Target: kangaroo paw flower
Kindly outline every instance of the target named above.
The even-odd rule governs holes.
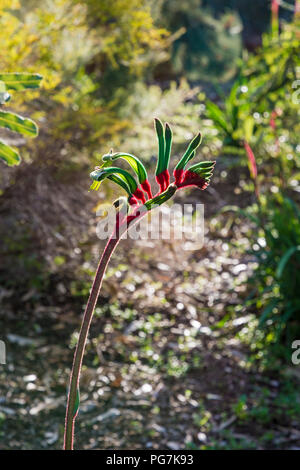
[[[153,197],[146,170],[141,161],[133,155],[126,153],[110,153],[103,156],[103,165],[96,168],[90,175],[93,181],[91,189],[98,190],[102,182],[107,179],[113,182],[126,192],[127,196],[119,198],[114,204],[117,211],[115,227],[111,236],[107,243],[100,260],[85,311],[74,357],[73,367],[71,373],[65,427],[64,449],[73,449],[73,445],[75,421],[79,406],[79,383],[80,373],[88,332],[99,294],[104,274],[109,261],[123,234],[128,230],[129,226],[137,221],[151,210],[172,198],[178,189],[190,186],[195,186],[203,190],[208,186],[214,169],[215,161],[204,161],[196,164],[186,169],[187,164],[195,155],[195,151],[202,141],[200,133],[192,140],[183,156],[175,167],[174,174],[175,182],[170,182],[170,175],[168,170],[172,141],[172,131],[167,123],[164,128],[160,120],[155,119],[155,127],[158,139],[159,150],[156,171],[156,179],[160,189],[158,194]],[[124,159],[130,166],[135,175],[133,176],[127,170],[114,166],[108,166],[120,158]],[[146,200],[145,193],[147,194],[149,200]]]

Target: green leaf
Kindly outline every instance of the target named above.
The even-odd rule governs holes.
[[[263,311],[261,316],[259,320],[259,326],[262,326],[266,321],[272,313],[274,309],[277,305],[279,303],[279,299],[275,298],[276,299],[272,299],[265,309]]]
[[[133,170],[137,175],[138,177],[139,183],[143,183],[147,178],[147,173],[145,168],[141,161],[136,157],[133,155],[127,153],[117,152],[119,153],[109,154],[103,155],[102,160],[105,162],[111,162],[119,158],[121,158],[127,161]]]
[[[279,278],[281,277],[286,265],[290,258],[295,252],[300,251],[300,246],[296,246],[292,247],[288,250],[286,252],[282,257],[279,263],[278,264],[276,272],[276,276]]]
[[[11,147],[4,143],[5,142],[0,141],[0,157],[7,165],[11,166],[18,165],[20,162],[20,156],[18,152],[16,151]]]
[[[0,111],[0,126],[22,134],[26,136],[35,137],[38,135],[38,127],[31,119],[25,118],[16,114],[4,111]]]
[[[233,84],[228,97],[226,100],[225,104],[227,112],[231,115],[233,113],[233,109],[236,107],[237,97],[241,84],[241,78],[243,77],[239,77]]]
[[[253,135],[253,133],[255,122],[253,117],[252,116],[248,116],[244,121],[244,137],[247,142],[250,142]]]
[[[216,124],[228,134],[230,134],[230,129],[227,123],[225,113],[214,103],[210,101],[206,102],[207,113],[209,118],[213,120],[215,124]]]
[[[196,137],[192,140],[183,156],[176,166],[175,168],[176,170],[180,169],[184,169],[186,165],[191,159],[195,154],[195,151],[197,148],[201,143],[202,138],[201,133],[198,133]]]
[[[18,91],[26,89],[34,89],[39,88],[41,81],[43,77],[39,74],[23,73],[0,73],[0,81],[4,82],[7,90],[16,90]]]

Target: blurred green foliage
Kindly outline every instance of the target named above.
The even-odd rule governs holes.
[[[243,156],[242,146],[244,139],[251,143],[258,165],[258,179],[261,188],[258,204],[248,208],[246,212],[256,227],[251,235],[255,249],[252,254],[257,260],[257,268],[249,282],[255,289],[253,304],[257,310],[259,321],[259,331],[255,331],[252,349],[259,353],[257,357],[265,356],[266,351],[269,357],[290,357],[290,345],[300,334],[299,316],[300,308],[299,283],[300,257],[299,252],[300,238],[299,197],[299,170],[300,166],[298,136],[300,132],[299,117],[299,101],[297,97],[297,89],[299,70],[299,17],[291,23],[283,25],[281,33],[274,35],[274,31],[264,34],[262,47],[243,64],[239,75],[223,105],[219,107],[214,103],[207,101],[207,113],[218,129],[223,142],[222,151],[237,156]]]
[[[41,6],[40,2],[32,0],[7,2],[1,3],[0,32],[2,47],[2,68],[6,71],[15,70],[16,64],[21,69],[30,72],[37,69],[45,77],[43,95],[32,92],[37,117],[43,120],[43,132],[51,135],[51,139],[55,138],[60,142],[71,141],[79,149],[89,145],[90,154],[94,144],[99,147],[131,126],[130,120],[122,116],[122,110],[137,80],[143,77],[151,61],[158,60],[165,47],[164,40],[168,36],[167,32],[153,24],[149,3],[144,0],[107,2],[59,0],[49,0]],[[20,96],[19,104],[25,106]]]
[[[2,0],[0,7],[1,72],[38,72],[44,76],[42,92],[35,89],[13,94],[16,107],[24,115],[28,113],[40,126],[40,137],[24,156],[24,165],[5,176],[0,173],[1,201],[9,203],[13,188],[19,180],[15,171],[28,171],[30,175],[22,187],[23,194],[31,192],[25,187],[39,188],[40,168],[53,177],[49,194],[57,194],[57,206],[51,198],[51,211],[33,207],[34,215],[39,222],[50,212],[53,216],[42,235],[32,236],[32,214],[25,218],[26,210],[19,204],[19,211],[9,222],[1,253],[8,257],[7,266],[21,273],[26,266],[25,280],[31,285],[46,286],[49,271],[67,268],[69,259],[63,246],[51,259],[51,269],[39,251],[45,232],[53,239],[53,229],[58,238],[67,229],[62,207],[74,205],[74,194],[69,201],[65,190],[62,203],[56,191],[60,182],[84,181],[82,188],[88,187],[88,168],[112,147],[145,157],[150,167],[156,151],[151,119],[154,115],[171,122],[174,133],[174,154],[181,152],[183,143],[200,129],[204,137],[201,153],[205,158],[217,157],[220,168],[229,172],[234,164],[238,177],[224,189],[230,194],[241,176],[245,193],[254,192],[253,182],[245,176],[246,156],[243,144],[245,139],[251,144],[257,163],[260,200],[247,208],[246,213],[252,215],[252,228],[249,233],[250,244],[260,247],[251,254],[260,264],[248,284],[254,292],[249,309],[261,320],[256,346],[260,351],[270,345],[277,345],[278,353],[289,354],[285,347],[299,332],[299,297],[296,286],[299,282],[299,214],[296,208],[299,202],[300,161],[299,156],[299,66],[299,17],[292,19],[292,12],[280,8],[280,33],[271,32],[269,3],[259,0],[259,16],[254,2],[229,0],[225,2],[192,0],[117,0],[113,2],[92,0],[48,0],[42,3],[37,0]],[[183,354],[180,358],[171,354],[166,360],[166,373],[171,376],[185,375],[187,364]],[[249,32],[249,23],[259,33],[265,29],[260,47],[242,48],[242,41]],[[90,274],[79,268],[79,280],[73,282],[71,289],[80,296],[88,292],[86,279]],[[11,143],[15,147],[21,144],[12,133]],[[145,339],[145,357],[150,346]]]
[[[295,156],[299,153],[296,136],[300,133],[297,92],[294,87],[298,80],[300,63],[299,54],[299,19],[290,24],[285,24],[280,35],[275,36],[271,33],[264,33],[262,47],[252,54],[240,61],[240,71],[227,96],[222,95],[223,102],[220,106],[208,100],[206,104],[208,117],[212,120],[219,132],[219,137],[222,141],[222,152],[240,155],[244,153],[242,149],[244,138],[252,145],[257,156],[263,155],[266,163],[266,152],[269,157],[275,156],[277,149],[275,143],[277,135],[281,135],[281,143],[286,144],[276,157],[285,161],[288,153],[288,160],[297,165],[300,160]]]
[[[11,96],[9,91],[14,90],[20,91],[21,90],[38,88],[42,79],[42,76],[38,74],[18,73],[0,73],[0,106],[2,106],[10,100]],[[31,120],[10,112],[0,110],[0,126],[27,137],[36,137],[38,134],[38,128],[34,121]],[[4,141],[0,138],[0,157],[7,165],[12,166],[19,164],[20,160],[20,156],[19,153]]]
[[[162,17],[167,28],[174,33],[181,30],[181,36],[173,43],[171,60],[174,71],[177,74],[186,76],[189,80],[196,81],[203,80],[209,82],[221,82],[232,78],[236,70],[236,61],[241,53],[241,36],[242,26],[238,15],[234,11],[216,14],[209,8],[204,8],[201,1],[197,0],[165,0],[162,6]]]
[[[288,359],[290,355],[290,346],[294,340],[298,338],[300,333],[299,315],[300,309],[300,295],[299,291],[300,279],[300,212],[298,206],[290,199],[279,195],[275,197],[263,199],[262,205],[257,216],[258,223],[256,229],[259,236],[258,241],[254,245],[252,254],[257,258],[257,266],[249,285],[255,288],[254,301],[259,313],[259,326],[264,335],[258,335],[256,345],[258,351],[264,352],[267,346],[271,346],[270,351],[273,356],[282,356]]]

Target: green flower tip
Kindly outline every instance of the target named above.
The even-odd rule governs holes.
[[[172,138],[172,131],[168,123],[166,123],[165,126],[165,136],[166,140],[171,140]]]
[[[188,162],[193,158],[194,158],[196,149],[198,148],[201,143],[202,139],[202,134],[199,132],[196,136],[190,143],[186,151],[183,156],[178,163],[175,168],[175,170],[183,170]]]
[[[159,136],[163,137],[164,131],[162,123],[158,118],[154,118],[155,124],[155,128],[158,136]]]
[[[190,167],[188,170],[189,172],[193,172],[198,174],[200,176],[206,181],[209,181],[213,173],[216,161],[204,161]]]
[[[108,154],[104,154],[102,157],[102,161],[105,162],[110,162],[116,154],[117,153],[113,153],[113,149],[111,148],[109,153]]]
[[[202,138],[202,134],[199,132],[196,136],[192,141],[190,144],[190,148],[192,151],[196,150],[199,145],[201,144]]]

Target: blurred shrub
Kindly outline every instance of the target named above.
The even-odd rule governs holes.
[[[294,170],[299,168],[299,154],[298,137],[300,130],[298,111],[299,101],[296,95],[295,86],[300,84],[298,79],[300,62],[299,55],[299,19],[295,19],[293,23],[283,25],[281,33],[275,36],[272,32],[263,35],[263,46],[254,54],[249,55],[248,59],[240,64],[240,74],[234,83],[228,96],[224,98],[223,103],[219,105],[207,100],[206,104],[207,110],[206,114],[218,131],[218,138],[222,143],[222,153],[233,155],[245,155],[243,148],[244,138],[251,144],[259,164],[263,162],[267,173],[276,178],[280,173],[285,175],[285,181],[290,179]]]
[[[15,170],[4,168],[0,173],[1,210],[5,220],[0,229],[0,236],[3,241],[1,252],[3,272],[10,273],[16,283],[25,279],[21,272],[34,249],[38,258],[50,261],[52,256],[72,250],[86,235],[92,208],[95,204],[88,192],[88,169],[96,160],[98,154],[106,153],[112,145],[115,149],[122,147],[135,153],[144,150],[150,160],[156,149],[153,140],[152,116],[156,114],[175,123],[179,146],[198,129],[201,107],[198,97],[199,90],[192,91],[186,82],[179,85],[172,84],[163,91],[158,85],[150,85],[156,64],[168,58],[169,37],[167,31],[157,26],[151,9],[156,2],[145,0],[88,1],[74,0],[48,0],[42,3],[37,0],[0,1],[0,32],[2,69],[8,72],[22,70],[29,72],[38,70],[44,77],[42,93],[35,90],[28,90],[25,101],[21,93],[15,96],[16,107],[27,115],[27,101],[30,100],[30,115],[39,123],[40,137],[28,151],[23,152],[24,165]],[[19,239],[18,250],[21,254],[16,262],[13,245],[8,243],[10,235]],[[23,231],[31,234],[33,244],[22,247]],[[19,146],[19,141],[12,135],[12,145]],[[53,269],[52,264],[45,267],[48,273]],[[28,271],[28,277],[37,275]]]
[[[158,114],[163,118],[171,119],[181,140],[185,140],[196,130],[200,106],[196,91],[191,91],[186,82],[177,87],[173,85],[163,92],[157,85],[148,86],[157,64],[168,59],[169,38],[166,30],[156,26],[155,18],[158,13],[155,2],[143,0],[126,1],[118,0],[114,2],[90,0],[84,2],[80,0],[49,0],[42,5],[38,0],[14,0],[0,5],[0,37],[2,44],[2,67],[8,71],[16,69],[16,65],[30,71],[37,69],[45,76],[43,93],[39,95],[34,90],[29,98],[33,98],[34,117],[41,122],[41,138],[36,148],[31,151],[26,161],[39,159],[39,164],[49,168],[56,168],[60,177],[89,165],[94,152],[104,153],[112,146],[126,145],[129,151],[146,150],[146,155],[151,156],[154,151],[151,116]],[[17,103],[25,111],[26,105],[20,96]],[[47,152],[42,151],[46,146]]]
[[[239,165],[241,156],[246,162],[243,146],[245,139],[251,144],[258,164],[258,176],[261,192],[258,205],[251,206],[245,211],[238,211],[247,214],[256,227],[250,234],[250,241],[254,248],[252,254],[257,259],[257,267],[252,278],[248,279],[249,286],[254,288],[249,304],[255,307],[259,321],[259,325],[250,341],[251,346],[256,352],[258,358],[290,357],[292,340],[300,336],[299,314],[300,310],[299,282],[300,244],[300,219],[298,205],[300,163],[298,137],[300,132],[299,115],[299,102],[296,91],[299,84],[299,17],[289,24],[283,24],[280,33],[275,29],[263,35],[262,46],[253,54],[244,54],[244,62],[240,62],[240,71],[227,96],[221,96],[223,102],[219,104],[206,100],[206,115],[218,131],[217,139],[221,141],[220,153],[232,155]]]
[[[143,77],[143,71],[148,67],[149,55],[159,54],[165,48],[164,39],[168,33],[154,25],[148,2],[144,0],[107,2],[68,0],[49,0],[41,5],[37,0],[23,1],[14,0],[13,2],[2,2],[0,6],[0,31],[2,68],[7,72],[20,68],[30,72],[37,69],[45,76],[43,95],[35,102],[36,116],[43,120],[44,139],[48,130],[52,137],[62,141],[71,140],[79,147],[88,145],[88,141],[100,143],[128,126],[128,122],[122,122],[118,115],[118,111],[121,105],[114,96],[120,85],[127,88],[127,95],[133,92],[128,83],[135,83],[138,77]],[[37,98],[37,93],[33,92],[32,97]],[[22,105],[22,97],[18,103]]]
[[[253,245],[252,255],[257,259],[257,266],[252,277],[248,281],[253,290],[249,301],[250,305],[255,305],[259,316],[259,329],[254,332],[254,343],[252,338],[252,349],[258,352],[258,357],[267,356],[272,359],[276,357],[290,357],[292,340],[299,338],[300,332],[300,323],[299,319],[300,307],[300,212],[298,206],[290,199],[277,194],[277,197],[269,198],[262,198],[262,204],[256,216],[251,215],[251,221],[256,223],[256,230],[257,238]]]
[[[162,119],[171,123],[174,131],[174,140],[173,142],[174,152],[180,152],[185,145],[185,141],[192,138],[194,134],[201,130],[205,138],[204,144],[211,142],[214,138],[214,134],[213,130],[203,118],[204,111],[204,107],[202,103],[205,98],[204,92],[200,92],[198,88],[191,89],[186,80],[182,80],[177,86],[175,82],[171,82],[169,88],[162,90],[160,86],[156,85],[147,86],[141,82],[137,83],[134,89],[134,93],[127,98],[126,102],[120,111],[121,117],[131,123],[131,129],[121,138],[120,145],[127,148],[133,153],[138,154],[142,154],[144,159],[149,159],[157,153],[156,143],[153,139],[153,125],[151,117],[159,116]],[[211,151],[206,144],[200,149],[205,153]],[[124,91],[119,89],[118,94],[121,95]]]
[[[216,82],[225,81],[233,77],[236,71],[236,61],[241,53],[241,36],[242,26],[238,15],[232,11],[224,13],[214,13],[208,8],[204,8],[201,1],[197,0],[164,0],[162,7],[162,14],[163,22],[170,31],[176,33],[180,28],[184,28],[183,34],[175,41],[172,47],[172,65],[176,74],[182,75],[186,76],[189,80],[196,81],[202,80],[208,82]]]
[[[154,23],[151,8],[155,2],[142,0],[132,0],[129,2],[125,0],[103,0],[100,2],[97,0],[88,0],[84,2],[80,0],[75,0],[75,3],[87,5],[87,18],[89,27],[96,30],[97,34],[101,35],[101,46],[98,52],[98,59],[104,73],[108,61],[117,69],[122,65],[138,73],[149,66],[149,62],[156,61],[162,49],[162,39],[168,36],[166,29],[158,28]]]
[[[21,91],[27,89],[34,89],[39,87],[42,76],[38,74],[18,73],[0,73],[0,106],[2,106],[10,100],[11,95],[8,91],[14,90]],[[23,136],[32,137],[36,137],[38,134],[38,128],[34,121],[11,112],[0,110],[0,126],[11,131],[19,133]],[[4,141],[0,138],[0,157],[7,165],[12,166],[19,164],[21,159],[18,152]]]
[[[262,311],[260,318],[260,326],[264,329],[269,341],[278,344],[281,340],[289,349],[293,340],[299,337],[300,331],[299,315],[300,311],[300,294],[299,290],[300,282],[300,212],[296,205],[290,199],[278,197],[276,201],[272,201],[263,208],[265,214],[261,221],[266,246],[259,246],[258,250],[254,252],[258,262],[258,266],[255,272],[253,280],[258,287],[257,307]]]

